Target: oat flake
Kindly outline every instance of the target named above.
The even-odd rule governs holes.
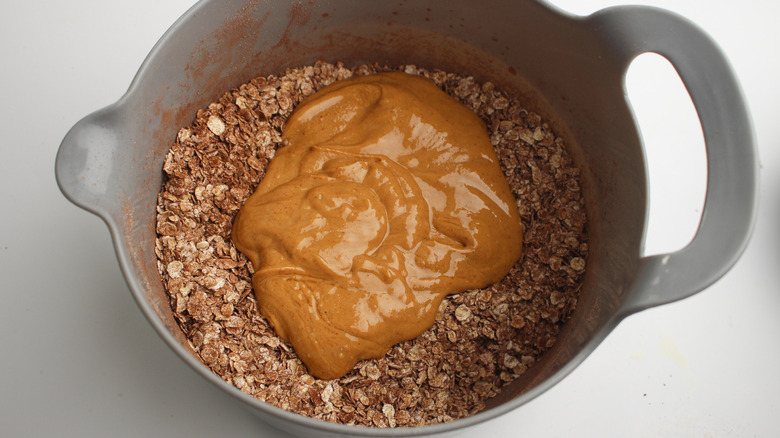
[[[472,415],[485,408],[485,402],[525,371],[554,343],[559,330],[576,306],[587,259],[586,217],[579,182],[579,172],[568,156],[565,145],[546,121],[488,83],[480,84],[470,77],[407,65],[395,69],[369,64],[350,69],[340,64],[321,63],[287,70],[281,75],[256,78],[228,92],[197,113],[192,125],[180,129],[162,166],[166,178],[157,202],[158,266],[175,317],[195,352],[214,373],[248,394],[277,407],[325,421],[374,427],[396,427],[432,424]],[[278,338],[261,315],[251,287],[252,266],[229,239],[233,217],[258,184],[281,141],[284,123],[300,100],[336,80],[393,69],[425,76],[483,118],[514,196],[525,228],[523,257],[503,280],[482,290],[462,292],[444,299],[433,326],[415,339],[397,344],[381,359],[363,361],[344,377],[325,382],[311,377],[290,347]]]

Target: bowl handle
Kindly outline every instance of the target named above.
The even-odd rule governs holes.
[[[711,38],[690,22],[666,10],[639,6],[620,6],[602,10],[589,17],[595,28],[616,45],[624,74],[632,60],[641,53],[654,52],[668,59],[678,72],[694,103],[703,129],[707,159],[707,189],[701,221],[693,241],[681,250],[673,253],[643,258],[623,310],[628,313],[681,299],[697,293],[715,282],[733,266],[746,247],[756,218],[758,186],[758,161],[751,123],[742,93],[729,63]]]
[[[58,185],[63,194],[73,203],[104,218],[110,217],[112,206],[117,203],[110,201],[117,196],[117,185],[113,179],[116,169],[114,169],[115,157],[119,152],[119,140],[116,119],[117,115],[111,106],[97,111],[83,118],[72,127],[63,140],[58,151],[55,163],[55,172]]]

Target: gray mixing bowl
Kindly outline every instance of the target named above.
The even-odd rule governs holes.
[[[77,205],[103,218],[109,227],[123,273],[138,304],[158,333],[185,362],[269,423],[299,436],[405,436],[454,433],[528,403],[572,371],[624,317],[640,310],[690,296],[714,282],[733,265],[747,244],[756,213],[758,164],[751,126],[740,89],[726,60],[710,39],[690,23],[666,11],[643,7],[613,7],[583,18],[565,15],[542,2],[529,0],[475,1],[429,0],[372,2],[353,0],[289,1],[202,0],[177,21],[152,50],[126,94],[119,101],[84,118],[74,126],[63,141],[56,162],[57,181],[64,195]],[[283,411],[251,397],[222,381],[201,363],[175,323],[157,269],[155,253],[155,207],[163,176],[161,164],[179,128],[190,124],[196,112],[225,91],[259,75],[282,72],[286,67],[310,64],[319,59],[354,64],[375,61],[392,65],[413,63],[420,66],[470,74],[480,81],[490,80],[552,120],[569,145],[570,153],[582,172],[582,186],[589,217],[590,253],[579,305],[554,346],[527,373],[490,402],[488,409],[474,416],[444,424],[412,428],[380,429],[330,424]],[[642,247],[647,215],[647,173],[642,144],[625,96],[624,76],[631,59],[644,52],[657,52],[670,60],[681,76],[697,108],[705,138],[708,166],[706,202],[699,230],[688,247],[671,254],[643,258]]]

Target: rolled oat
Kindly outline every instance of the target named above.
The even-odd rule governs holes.
[[[519,101],[503,94],[490,83],[479,84],[472,77],[402,65],[398,70],[427,77],[483,118],[508,181],[516,197],[525,229],[523,256],[503,281],[486,288],[448,296],[442,303],[434,326],[415,339],[395,345],[382,359],[362,361],[345,377],[326,381],[312,378],[290,347],[280,340],[260,314],[251,287],[252,265],[230,242],[232,218],[260,181],[280,142],[285,121],[300,100],[336,80],[393,69],[369,64],[350,69],[342,65],[319,62],[311,66],[289,69],[281,76],[258,77],[229,92],[197,113],[194,123],[180,130],[162,166],[166,176],[157,207],[157,252],[159,268],[175,319],[206,366],[227,382],[258,399],[287,410],[326,421],[377,427],[415,426],[453,420],[480,412],[489,398],[531,367],[542,353],[553,345],[558,333],[576,305],[587,258],[586,216],[579,185],[579,172],[566,153],[564,143],[540,116],[523,108]]]

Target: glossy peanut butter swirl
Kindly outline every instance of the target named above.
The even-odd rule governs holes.
[[[346,374],[359,360],[383,356],[393,344],[416,337],[433,324],[439,304],[446,295],[485,286],[504,277],[521,255],[522,229],[515,200],[502,173],[481,119],[426,79],[398,72],[349,79],[329,86],[302,102],[288,121],[283,136],[289,144],[278,151],[260,185],[239,212],[232,231],[234,244],[250,259],[254,267],[253,285],[260,308],[279,336],[291,344],[312,375],[326,380]]]

